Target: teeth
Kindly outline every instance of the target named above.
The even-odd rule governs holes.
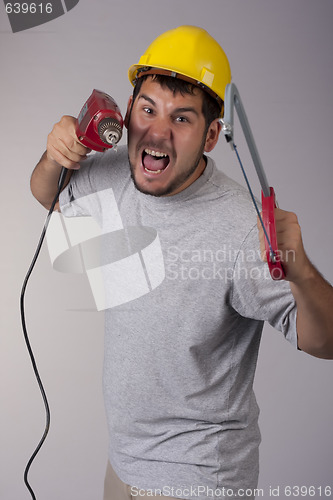
[[[145,153],[146,153],[152,156],[159,157],[165,157],[169,156],[165,153],[157,151],[151,150],[147,148],[146,150],[145,148]]]
[[[145,167],[144,168],[147,172],[155,174],[159,174],[162,170],[155,170],[157,171],[153,170],[155,171],[149,169]]]

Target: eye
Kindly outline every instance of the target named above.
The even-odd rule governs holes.
[[[144,106],[143,111],[148,114],[152,114],[153,112],[153,110],[149,107],[145,107]]]
[[[176,117],[175,121],[179,123],[185,123],[189,122],[188,118],[184,116],[180,116]]]

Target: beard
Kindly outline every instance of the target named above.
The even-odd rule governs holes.
[[[170,196],[175,191],[185,184],[188,179],[194,174],[201,160],[204,156],[204,148],[206,136],[204,135],[200,146],[196,155],[190,165],[185,168],[166,186],[157,190],[152,189],[152,190],[139,184],[136,179],[135,172],[135,168],[128,153],[128,159],[130,166],[131,173],[131,177],[135,186],[137,190],[144,194],[150,195],[155,197]]]

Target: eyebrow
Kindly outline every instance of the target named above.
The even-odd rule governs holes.
[[[195,114],[197,116],[199,116],[199,114],[197,110],[195,108],[191,107],[181,107],[174,110],[174,113],[185,113],[189,112]]]
[[[189,112],[194,114],[197,116],[199,116],[199,114],[197,110],[193,107],[189,106],[190,107],[180,107],[173,110],[173,114],[182,113],[187,113]],[[150,103],[151,105],[156,106],[156,104],[154,100],[145,94],[141,94],[140,96],[139,94],[139,99],[143,99]]]
[[[153,105],[156,106],[156,105],[155,101],[148,96],[144,94],[140,94],[142,95],[139,95],[139,99],[143,99],[149,102]]]

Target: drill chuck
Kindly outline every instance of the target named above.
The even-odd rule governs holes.
[[[101,140],[105,143],[113,146],[118,143],[122,136],[122,128],[118,121],[112,118],[104,118],[98,125],[98,133]]]

